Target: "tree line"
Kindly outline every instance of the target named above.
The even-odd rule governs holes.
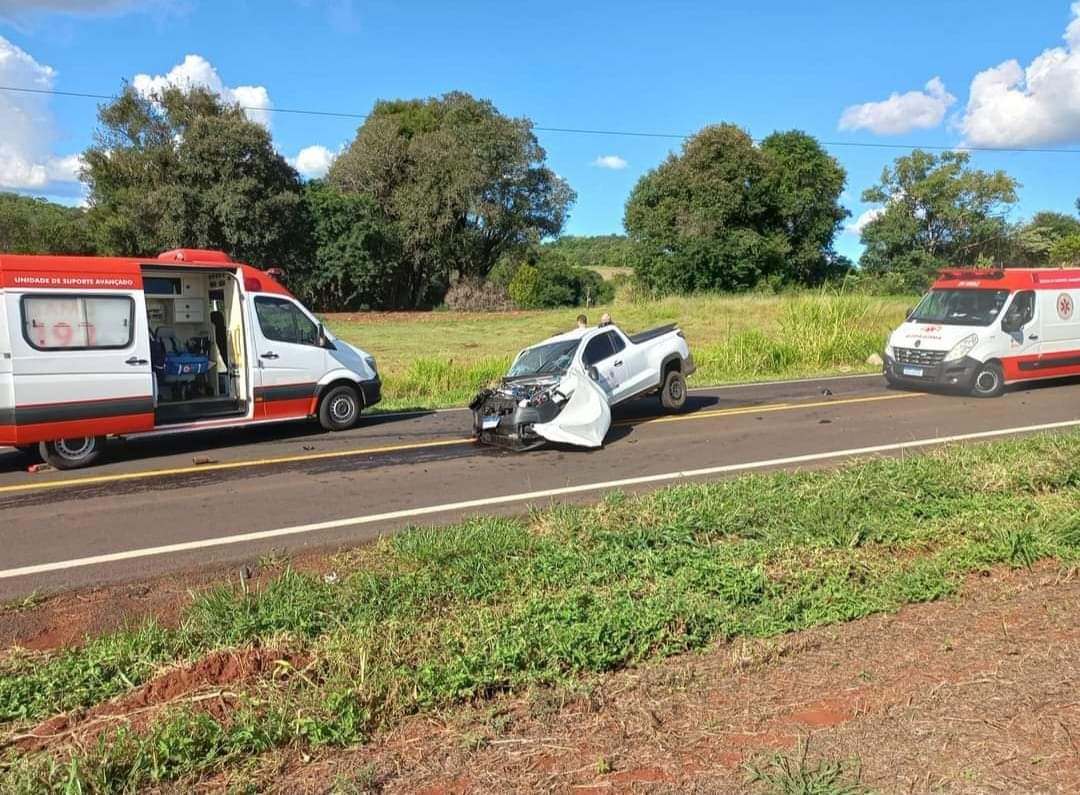
[[[590,237],[560,236],[576,197],[568,183],[550,169],[529,119],[505,117],[489,102],[458,91],[430,99],[379,101],[323,179],[305,181],[275,149],[269,131],[209,91],[171,89],[146,97],[127,87],[117,99],[100,107],[93,142],[82,157],[87,208],[71,208],[12,194],[0,194],[0,250],[9,252],[149,256],[173,247],[215,248],[262,267],[283,267],[292,289],[321,311],[447,306],[463,309],[558,306],[609,301],[614,284],[595,270],[607,268],[656,293],[783,288],[851,280],[880,291],[921,289],[940,267],[994,265],[1033,266],[1080,263],[1080,221],[1068,214],[1042,211],[1025,223],[1010,223],[1008,214],[1017,201],[1017,181],[1004,172],[973,169],[967,152],[913,153],[897,158],[861,197],[879,208],[860,230],[865,250],[856,268],[833,247],[851,213],[840,204],[848,175],[840,164],[811,136],[797,130],[773,133],[758,144],[734,124],[708,125],[638,181],[625,204],[625,235]]]

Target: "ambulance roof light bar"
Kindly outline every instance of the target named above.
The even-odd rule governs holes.
[[[992,270],[987,269],[985,270],[965,270],[953,271],[949,270],[941,271],[939,275],[939,279],[950,280],[969,280],[973,279],[984,280],[999,280],[1004,278],[1005,274],[1003,270],[997,269]]]

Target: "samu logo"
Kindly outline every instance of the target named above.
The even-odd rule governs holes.
[[[1068,293],[1063,293],[1058,296],[1056,304],[1058,315],[1063,320],[1067,320],[1071,319],[1074,308],[1073,298]]]

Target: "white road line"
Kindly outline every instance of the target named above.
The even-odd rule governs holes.
[[[0,579],[5,579],[115,562],[336,529],[492,506],[597,491],[757,469],[806,463],[837,458],[867,455],[966,441],[1080,426],[1080,420],[1066,421],[955,435],[794,456],[599,482],[408,509],[282,528],[152,547],[0,570]]]

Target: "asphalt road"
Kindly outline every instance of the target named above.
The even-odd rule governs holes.
[[[304,423],[116,444],[108,462],[88,470],[28,474],[25,459],[12,450],[0,450],[0,599],[133,579],[194,568],[250,560],[269,551],[327,549],[360,542],[415,524],[439,524],[476,513],[513,513],[554,500],[588,501],[612,487],[628,491],[771,468],[828,466],[856,455],[896,455],[958,437],[970,442],[1041,425],[1080,424],[1080,381],[1062,382],[1013,391],[996,400],[889,390],[877,376],[818,380],[693,390],[686,413],[660,417],[658,400],[645,399],[620,409],[603,449],[592,451],[556,447],[518,454],[474,445],[468,438],[471,422],[468,411],[370,416],[351,432],[327,435]]]

